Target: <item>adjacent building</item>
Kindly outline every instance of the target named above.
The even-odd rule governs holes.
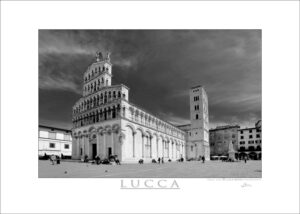
[[[49,126],[39,125],[39,133],[38,152],[39,156],[50,155],[57,155],[64,158],[71,158],[72,152],[72,141],[71,130],[64,129],[52,127]]]
[[[209,160],[208,113],[208,102],[206,93],[203,87],[199,86],[192,88],[190,92],[191,122],[187,131],[171,124],[161,119],[148,111],[129,101],[129,88],[123,84],[117,85],[112,85],[112,65],[109,54],[103,56],[101,52],[97,52],[95,61],[88,67],[83,76],[83,96],[77,101],[73,107],[73,126],[72,133],[73,137],[72,146],[72,159],[82,159],[86,155],[91,159],[99,155],[101,159],[116,155],[122,162],[130,162],[137,163],[141,158],[146,162],[159,158],[169,159],[173,161],[182,158],[196,157],[199,155],[205,156]]]
[[[210,152],[211,156],[225,156],[230,157],[234,159],[238,159],[238,132],[241,126],[237,125],[227,125],[225,126],[219,126],[214,129],[210,129],[209,132]]]
[[[249,128],[239,129],[238,132],[238,148],[239,156],[241,159],[246,157],[250,159],[259,160],[261,160],[262,154],[262,139],[261,124],[261,120],[259,120],[255,125],[255,127]]]

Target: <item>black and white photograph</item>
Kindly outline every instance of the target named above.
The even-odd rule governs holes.
[[[39,30],[39,177],[81,177],[94,178],[98,177],[193,178],[262,178],[262,168],[261,70],[261,30],[252,30]]]
[[[299,28],[299,1],[76,1],[1,1],[1,53],[1,120],[0,169],[1,213],[172,213],[299,213],[299,66],[300,33]]]

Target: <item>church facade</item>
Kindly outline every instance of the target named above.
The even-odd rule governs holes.
[[[83,96],[73,105],[72,154],[72,159],[83,159],[86,154],[91,159],[98,155],[101,159],[110,157],[112,155],[117,155],[120,161],[136,163],[142,158],[145,162],[149,162],[153,159],[164,158],[165,161],[170,160],[174,161],[180,158],[186,159],[191,154],[185,150],[189,148],[187,142],[187,131],[179,127],[177,127],[159,118],[129,101],[129,88],[123,84],[117,85],[112,85],[112,67],[109,54],[103,56],[101,52],[97,52],[95,61],[87,69],[84,73]],[[201,122],[192,128],[198,129],[202,129]],[[203,120],[203,116],[198,115],[197,120]]]

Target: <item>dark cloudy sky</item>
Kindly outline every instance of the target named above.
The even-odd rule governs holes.
[[[261,116],[261,30],[255,30],[78,30],[39,30],[39,114],[40,124],[55,126],[63,128],[71,128],[72,106],[81,96],[82,92],[83,74],[87,67],[93,60],[97,50],[110,51],[113,65],[113,84],[123,83],[130,88],[130,101],[143,107],[163,119],[167,120],[172,123],[185,124],[189,123],[189,88],[199,84],[204,85],[208,94],[210,127],[227,124],[239,124],[243,127],[251,127]]]

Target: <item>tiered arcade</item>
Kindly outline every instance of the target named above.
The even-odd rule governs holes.
[[[140,158],[147,162],[162,156],[166,160],[170,159],[174,161],[182,157],[185,158],[185,132],[169,123],[162,120],[143,109],[129,102],[129,88],[124,85],[111,85],[112,79],[112,66],[108,53],[104,58],[101,52],[97,52],[95,62],[90,65],[84,74],[83,97],[78,100],[73,108],[73,130],[72,159],[82,159],[86,154],[91,159],[97,155],[101,158],[106,158],[112,155],[117,155],[121,161],[137,163]]]

